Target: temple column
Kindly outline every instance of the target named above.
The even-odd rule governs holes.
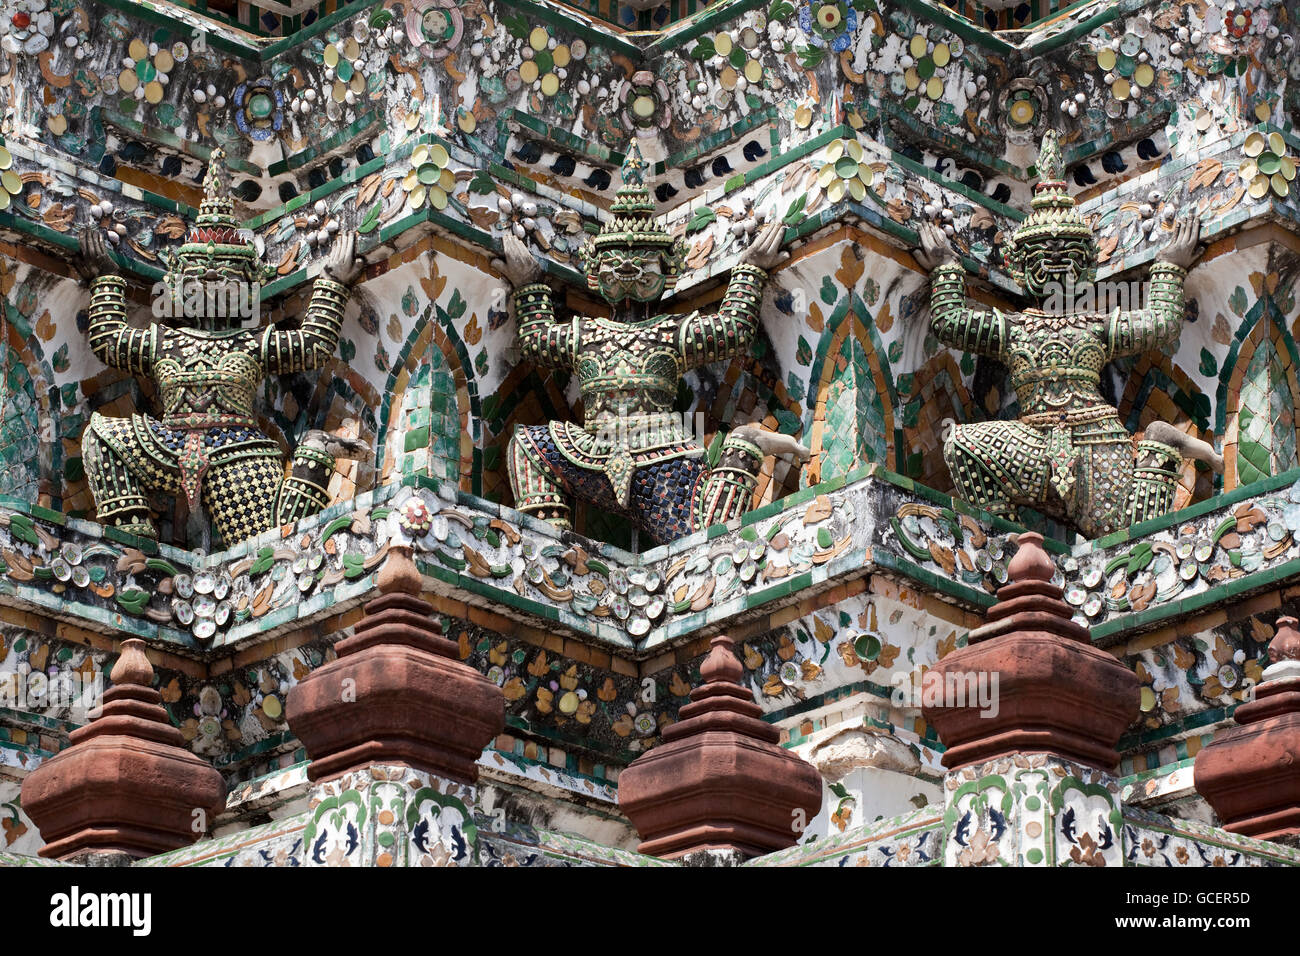
[[[422,582],[408,545],[392,546],[376,581],[382,596],[368,603],[353,635],[336,644],[337,659],[311,673],[289,693],[286,720],[311,757],[307,775],[313,783],[311,819],[304,833],[303,851],[305,865],[404,866],[478,865],[476,763],[485,747],[504,729],[504,698],[498,686],[458,660],[457,645],[443,637],[431,605],[420,597]]]
[[[1061,588],[1053,583],[1055,568],[1036,533],[1021,533],[1018,551],[1008,566],[1009,583],[1000,588],[985,625],[969,633],[968,645],[946,656],[925,675],[922,691],[923,715],[935,728],[945,747],[945,865],[1121,866],[1124,858],[1119,787],[1113,774],[1120,758],[1115,748],[1122,733],[1139,715],[1139,680],[1125,665],[1090,643],[1088,630],[1074,622]]]

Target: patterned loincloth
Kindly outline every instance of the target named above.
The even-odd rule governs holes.
[[[162,421],[136,412],[128,418],[110,417],[94,412],[89,426],[118,456],[130,471],[148,487],[167,492],[184,492],[192,509],[199,501],[204,473],[213,465],[224,465],[243,458],[283,458],[280,446],[250,423],[230,417],[234,424],[211,424],[212,417]]]
[[[561,485],[567,495],[628,518],[638,527],[647,532],[658,544],[694,532],[703,483],[709,474],[705,449],[690,441],[634,451],[613,445],[569,422],[553,422],[549,425],[519,426],[515,435],[526,454]]]

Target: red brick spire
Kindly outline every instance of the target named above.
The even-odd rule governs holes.
[[[1115,746],[1123,731],[1139,716],[1140,684],[1135,674],[1112,656],[1092,646],[1087,629],[1074,622],[1061,588],[1051,582],[1056,568],[1042,546],[1042,535],[1027,531],[1019,535],[1017,552],[1008,566],[1009,583],[997,590],[998,602],[988,611],[986,624],[969,633],[968,646],[954,651],[929,670],[922,690],[924,719],[934,726],[946,748],[942,763],[949,769],[979,763],[1007,754],[1044,752],[1110,772],[1119,761]],[[983,702],[969,700],[973,686],[987,692]]]
[[[376,580],[382,596],[368,603],[353,635],[336,644],[337,659],[311,673],[291,690],[286,707],[287,722],[312,759],[307,773],[311,780],[325,779],[373,764],[395,764],[409,766],[465,783],[477,781],[476,763],[483,750],[504,729],[504,698],[500,688],[458,659],[457,645],[443,637],[431,605],[420,597],[421,579],[407,547],[393,547]]]
[[[1239,726],[1217,733],[1213,741],[1196,755],[1193,785],[1214,809],[1225,829],[1264,840],[1300,839],[1300,631],[1295,617],[1285,616],[1277,620],[1277,632],[1269,646],[1270,666],[1263,672],[1263,681],[1255,688],[1255,700],[1237,706],[1233,717]]]

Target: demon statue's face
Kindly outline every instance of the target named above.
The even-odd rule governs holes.
[[[611,216],[583,247],[581,257],[589,288],[611,304],[652,302],[671,292],[682,269],[687,248],[682,239],[671,235],[655,217],[655,202],[643,179],[645,164],[635,140],[630,145],[622,167],[623,182],[610,208]]]
[[[260,286],[264,276],[255,261],[244,255],[224,255],[217,246],[207,255],[198,256],[190,255],[174,257],[164,281],[165,288],[157,290],[167,301],[155,304],[159,317],[170,319],[172,326],[198,328],[218,331],[256,324],[259,317]]]
[[[274,274],[274,270],[262,264],[254,242],[234,216],[234,202],[225,186],[226,173],[222,150],[213,151],[204,183],[205,192],[199,215],[190,229],[186,240],[169,258],[163,289],[155,290],[155,316],[171,320],[173,325],[217,331],[244,326],[259,316],[260,284]]]
[[[668,277],[665,273],[660,249],[640,247],[611,247],[602,250],[592,265],[599,293],[608,302],[615,304],[629,299],[638,302],[654,301],[662,297],[666,289]]]
[[[1094,255],[1091,242],[1079,236],[1060,235],[1040,238],[1023,245],[1023,260],[1022,286],[1029,295],[1039,297],[1049,296],[1055,287],[1076,286],[1092,281],[1094,273]]]
[[[1071,285],[1082,285],[1095,281],[1098,248],[1090,224],[1081,216],[1063,178],[1064,168],[1057,134],[1050,129],[1044,136],[1037,166],[1042,178],[1035,186],[1030,212],[1014,231],[1005,248],[1005,262],[1009,273],[1031,297],[1042,299]]]

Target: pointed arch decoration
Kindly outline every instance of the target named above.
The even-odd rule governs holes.
[[[1300,407],[1300,387],[1296,373],[1300,359],[1294,339],[1272,294],[1263,293],[1240,325],[1220,375],[1219,413],[1224,439],[1224,491],[1297,466],[1295,415]]]
[[[809,485],[848,473],[855,468],[875,462],[895,471],[903,470],[901,430],[896,430],[895,413],[898,397],[888,360],[868,308],[854,292],[843,297],[826,323],[811,369],[806,428],[811,457],[804,471],[804,482]]]
[[[0,492],[59,509],[63,493],[63,477],[54,470],[62,468],[62,434],[53,403],[58,400],[53,370],[44,358],[42,349],[27,320],[6,297],[0,319],[0,372],[4,377],[0,387]]]
[[[400,349],[383,391],[373,467],[381,483],[418,473],[456,483],[460,489],[477,495],[480,491],[482,453],[479,448],[481,413],[471,362],[449,315],[434,301],[427,306]]]

